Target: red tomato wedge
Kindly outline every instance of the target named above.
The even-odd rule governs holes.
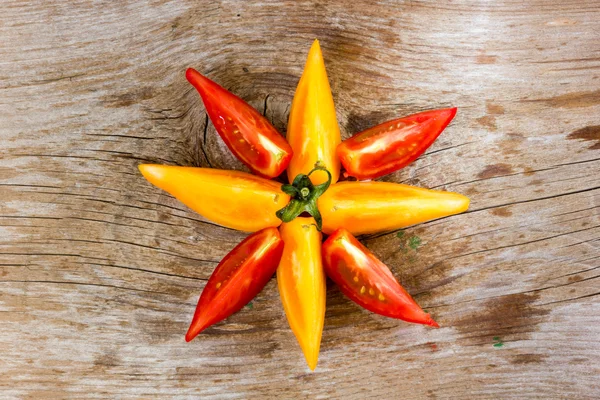
[[[275,272],[279,264],[283,250],[284,244],[277,228],[271,227],[257,232],[249,236],[233,249],[218,265],[208,281],[200,297],[192,322],[184,339],[189,342],[203,330],[237,312],[256,296],[263,289]]]
[[[354,177],[360,180],[377,178],[400,169],[409,164],[421,155],[437,138],[455,116],[457,108],[450,108],[424,112],[386,122],[361,132],[342,142],[337,148],[337,152],[342,164],[346,170],[347,175]]]
[[[255,173],[263,177],[272,178],[279,176],[287,167],[292,157],[292,148],[285,139],[269,122],[266,118],[243,100],[202,75],[195,70],[190,68],[186,72],[186,78],[198,91],[202,99],[208,114],[218,133],[232,153]]]
[[[323,264],[326,273],[340,288],[345,295],[365,309],[384,316],[395,318],[410,322],[439,327],[429,314],[425,313],[393,276],[388,267],[379,260],[350,233],[345,228],[339,228],[324,242],[322,250]]]

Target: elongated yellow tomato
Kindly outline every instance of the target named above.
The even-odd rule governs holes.
[[[202,168],[144,164],[138,167],[144,177],[152,184],[170,193],[183,203],[209,220],[226,227],[251,232],[270,227],[277,227],[282,223],[274,214],[289,202],[290,197],[281,191],[279,183],[258,177],[244,172]]]
[[[304,70],[293,99],[288,123],[287,138],[293,150],[293,156],[288,168],[288,176],[290,183],[299,173],[308,174],[318,162],[332,173],[332,183],[337,182],[340,170],[340,161],[336,153],[336,149],[341,140],[334,104],[322,54],[318,41],[315,40],[309,52]],[[328,180],[325,171],[317,171],[309,177],[314,184],[319,184]]]
[[[400,184],[374,181],[370,182],[355,182],[345,181],[331,186],[318,200],[318,206],[323,219],[323,231],[328,234],[342,227],[356,235],[394,230],[438,218],[459,213],[466,211],[469,205],[469,198],[456,193],[431,190]]]
[[[282,302],[289,324],[297,339],[310,369],[314,370],[317,364],[324,322],[326,289],[324,271],[322,266],[321,251],[321,234],[317,229],[313,218],[298,217],[290,222],[282,224],[280,231],[284,244],[283,254],[277,272],[278,286]]]

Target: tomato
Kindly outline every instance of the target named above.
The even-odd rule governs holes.
[[[450,192],[430,190],[401,184],[374,181],[370,182],[360,182],[344,181],[331,186],[318,200],[318,205],[323,221],[323,231],[328,234],[343,226],[355,235],[373,233],[393,230],[466,211],[469,205],[469,199],[462,195]]]
[[[339,179],[340,163],[336,152],[336,148],[341,140],[333,99],[319,43],[316,39],[309,52],[303,74],[299,82],[293,99],[288,122],[287,138],[292,148],[294,153],[288,169],[288,177],[291,183],[298,174],[308,174],[318,163],[330,172],[334,183]],[[326,182],[329,178],[324,171],[317,171],[309,177],[315,185]]]
[[[340,288],[342,292],[353,301],[365,309],[384,316],[400,319],[405,321],[439,327],[429,314],[424,312],[394,277],[388,267],[378,259],[349,232],[343,228],[339,228],[323,243],[323,262],[326,273]]]
[[[457,108],[450,108],[424,112],[386,122],[359,133],[341,143],[337,148],[337,153],[348,175],[358,178],[359,180],[376,178],[388,174],[406,166],[420,156],[436,139],[451,121],[456,114]]]
[[[285,244],[283,254],[277,272],[278,286],[282,303],[290,326],[298,341],[310,369],[314,370],[317,364],[324,322],[326,290],[325,277],[322,265],[321,254],[321,233],[317,230],[314,218],[298,217],[288,223],[284,223],[280,228],[281,235]]]
[[[209,220],[226,227],[244,231],[256,231],[268,227],[278,227],[282,221],[274,214],[289,202],[290,196],[281,191],[279,183],[261,178],[244,172],[202,168],[144,164],[139,166],[140,171],[149,182],[173,195],[180,201]]]
[[[191,68],[186,71],[186,78],[198,91],[204,103],[207,112],[218,133],[234,155],[255,173],[266,178],[278,177],[287,167],[292,157],[292,149],[283,136],[278,133],[265,117],[244,101]]]
[[[239,310],[256,296],[266,285],[277,269],[282,253],[284,245],[277,228],[266,228],[249,236],[228,253],[219,264],[209,279],[199,299],[193,319],[184,340],[189,342],[206,328],[226,318]]]

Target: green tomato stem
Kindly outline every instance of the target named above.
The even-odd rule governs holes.
[[[284,207],[276,212],[276,216],[284,222],[290,222],[304,212],[308,212],[315,220],[317,224],[317,228],[320,232],[322,228],[322,218],[317,206],[317,199],[327,190],[331,183],[332,177],[331,173],[324,167],[316,163],[314,169],[307,174],[301,174],[297,175],[291,184],[285,184],[281,186],[282,191],[291,196],[290,202]],[[326,172],[328,176],[328,180],[320,185],[313,185],[309,177],[314,172],[318,170],[322,170]]]

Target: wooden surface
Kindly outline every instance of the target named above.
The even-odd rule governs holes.
[[[415,1],[282,1],[278,2],[140,1],[1,1],[0,11],[0,398],[380,398],[600,398],[600,4],[597,0]],[[186,344],[183,337],[204,283],[218,262],[245,234],[215,226],[142,179],[135,166],[145,162],[241,169],[208,123],[201,100],[184,78],[185,68],[194,67],[258,107],[283,133],[289,106],[312,39],[320,38],[344,137],[382,121],[426,109],[459,106],[458,116],[426,154],[407,168],[383,179],[464,193],[473,200],[467,213],[409,228],[401,239],[395,232],[363,239],[442,326],[438,331],[373,315],[348,302],[332,284],[328,290],[326,319],[319,368],[310,374],[285,318],[273,279],[249,307]]]

